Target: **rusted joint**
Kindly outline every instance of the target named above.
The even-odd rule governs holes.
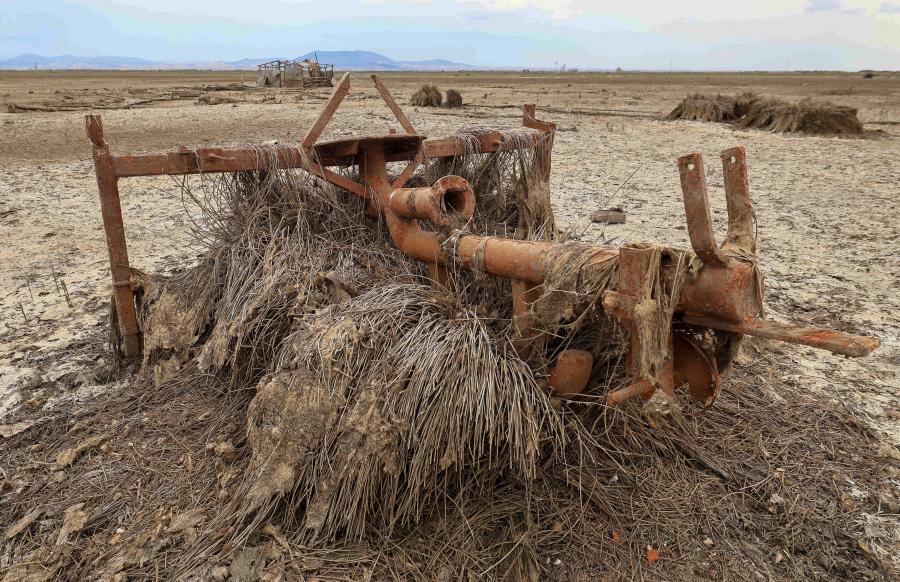
[[[557,127],[555,123],[545,121],[536,119],[536,104],[526,104],[523,108],[523,125],[528,128],[537,129],[545,133],[552,133],[556,131]]]
[[[389,193],[387,207],[402,218],[427,220],[440,227],[448,227],[451,223],[451,217],[455,215],[461,216],[468,220],[474,216],[475,204],[474,194],[470,185],[463,178],[456,176],[446,176],[436,181],[432,187],[395,189]]]

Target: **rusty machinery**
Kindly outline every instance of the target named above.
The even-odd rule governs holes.
[[[761,318],[763,284],[755,259],[755,238],[744,149],[738,146],[722,153],[728,220],[727,236],[721,247],[714,238],[702,159],[697,152],[678,159],[689,238],[700,267],[679,289],[669,306],[659,292],[679,271],[671,254],[651,245],[628,245],[617,248],[595,247],[589,262],[618,261],[618,288],[604,292],[601,305],[629,332],[628,368],[631,384],[606,396],[608,404],[618,404],[637,396],[671,404],[675,389],[686,385],[693,399],[708,407],[718,394],[721,373],[728,367],[743,334],[805,345],[852,357],[865,356],[879,346],[879,340],[822,328],[785,325]],[[441,233],[422,228],[422,219],[442,229],[453,214],[471,217],[477,202],[467,181],[454,175],[441,178],[430,188],[404,188],[424,158],[447,158],[464,154],[467,146],[461,138],[426,139],[420,136],[381,81],[372,74],[377,89],[406,133],[316,142],[350,88],[349,74],[345,74],[298,147],[278,147],[275,157],[278,168],[302,168],[336,186],[367,199],[370,214],[383,216],[392,240],[406,255],[426,263],[434,285],[447,284]],[[162,154],[127,156],[110,154],[99,116],[86,116],[86,131],[91,142],[110,260],[121,350],[127,357],[140,354],[140,337],[117,184],[120,178],[155,175],[178,175],[266,169],[271,163],[252,149],[182,148]],[[479,252],[484,272],[511,280],[514,318],[523,314],[540,291],[554,243],[463,234],[457,240],[458,262],[469,268]],[[592,363],[591,352],[569,348],[558,355],[548,378],[553,391],[565,395],[580,392],[589,380]],[[498,131],[477,134],[477,152],[484,153],[519,147],[532,147],[546,140],[544,152],[550,152],[556,125],[536,119],[534,105],[525,105],[522,124],[535,130],[531,144],[508,143]],[[329,168],[358,165],[360,181],[356,182]],[[388,176],[387,163],[407,160],[407,167],[392,181]],[[538,170],[549,179],[550,153],[538,158]],[[666,321],[663,333],[648,322]],[[713,335],[717,347],[708,347]]]

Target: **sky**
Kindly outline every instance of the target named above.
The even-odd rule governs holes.
[[[570,68],[673,70],[819,70],[900,69],[900,0],[737,0],[659,0],[252,0],[0,0],[0,60],[22,54],[137,57],[168,62],[209,62],[268,57],[294,57],[312,50],[371,50],[399,60],[442,58],[483,67],[547,68],[565,65]]]

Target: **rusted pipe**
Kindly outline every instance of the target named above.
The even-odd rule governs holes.
[[[751,318],[741,322],[729,322],[712,317],[684,314],[681,320],[692,325],[727,331],[740,334],[778,340],[783,342],[803,345],[850,357],[862,357],[869,354],[880,346],[880,339],[857,335],[814,326],[800,326],[781,324],[774,321]]]
[[[652,382],[646,379],[642,379],[622,389],[607,394],[606,403],[611,406],[617,406],[637,396],[646,395],[650,393],[654,390],[654,386]]]
[[[373,190],[380,201],[388,230],[396,245],[408,256],[426,262],[444,264],[440,234],[433,232],[424,231],[415,220],[401,216],[394,209],[399,202],[391,203],[391,195],[394,191],[387,176],[384,151],[378,144],[373,144],[361,152],[360,160],[361,172],[367,185]],[[479,247],[484,247],[484,270],[493,275],[538,284],[543,283],[547,267],[547,255],[553,244],[549,243],[470,235],[459,237],[457,251],[463,266],[470,267]],[[598,248],[592,261],[601,262],[614,258],[619,252],[615,249]]]
[[[759,308],[758,275],[751,263],[733,259],[727,261],[724,268],[707,265],[696,278],[686,282],[681,291],[676,311],[694,316],[713,315],[719,329],[737,325],[756,315]],[[390,234],[396,245],[411,258],[438,265],[445,264],[441,235],[435,232],[424,231],[414,218],[405,218],[392,209],[391,193],[395,191],[387,177],[384,149],[376,141],[360,152],[360,167],[366,183],[377,195]],[[533,284],[543,283],[548,267],[548,258],[554,243],[468,235],[458,238],[457,254],[464,267],[471,267],[479,249],[483,250],[483,269],[490,274]],[[832,331],[831,341],[815,341],[804,335],[804,342],[813,347],[855,355],[870,352],[877,344],[877,340],[861,349],[842,351],[841,344],[850,335]],[[618,249],[598,247],[590,261],[596,264],[618,257]],[[675,271],[674,265],[663,263],[661,277],[670,281]],[[762,335],[761,329],[736,328],[735,332]],[[794,338],[783,330],[777,337]],[[639,390],[632,386],[623,390]],[[700,221],[704,228],[710,224]],[[832,338],[846,338],[836,342]]]
[[[711,315],[724,320],[739,322],[760,314],[762,297],[760,288],[763,278],[753,263],[729,258],[728,268],[714,268],[705,266],[693,277],[686,281],[679,294],[676,310],[702,315]],[[668,286],[672,284],[676,270],[670,266],[663,265],[661,274]]]
[[[474,216],[475,204],[475,198],[471,187],[466,180],[458,176],[444,176],[431,187],[411,188],[402,188],[392,191],[388,198],[388,208],[401,217],[427,220],[438,226],[449,226],[451,222],[450,216],[459,214],[469,220]]]
[[[415,220],[401,218],[391,207],[390,195],[394,191],[387,175],[384,149],[378,143],[370,145],[360,152],[360,171],[367,185],[373,190],[381,205],[390,236],[401,251],[413,258],[430,263],[443,264],[443,255],[439,238],[437,233],[423,231]]]
[[[513,324],[516,330],[516,336],[513,342],[514,347],[519,356],[525,359],[530,357],[538,339],[542,334],[541,330],[532,327],[533,319],[530,315],[532,304],[541,296],[542,286],[511,278],[511,287],[513,306]]]

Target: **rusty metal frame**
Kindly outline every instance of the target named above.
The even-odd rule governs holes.
[[[619,249],[596,247],[590,262],[601,263],[617,258],[620,272],[618,289],[604,293],[603,306],[630,332],[628,366],[632,384],[607,396],[608,404],[618,404],[636,396],[659,393],[670,400],[679,384],[688,384],[693,396],[708,406],[718,393],[719,375],[714,358],[687,337],[672,330],[658,337],[641,330],[641,321],[674,316],[673,324],[740,335],[756,335],[823,349],[849,356],[864,356],[879,346],[879,340],[820,328],[790,326],[762,320],[762,278],[755,265],[755,239],[744,148],[738,147],[721,152],[729,222],[725,243],[720,247],[715,240],[701,154],[693,153],[678,159],[690,242],[703,267],[681,286],[674,305],[664,305],[660,289],[671,288],[680,268],[662,258],[658,249],[630,245]],[[418,222],[424,219],[440,229],[449,226],[448,213],[471,217],[476,202],[470,186],[461,177],[447,176],[428,188],[403,188],[417,166],[426,159],[459,156],[468,150],[461,138],[427,139],[420,136],[377,76],[372,75],[374,85],[407,134],[317,142],[351,86],[349,74],[344,75],[298,148],[283,147],[273,150],[276,168],[302,168],[335,185],[370,200],[369,210],[382,216],[394,243],[408,256],[426,262],[436,285],[448,285],[442,233],[423,229]],[[100,117],[86,116],[86,128],[92,146],[112,272],[115,300],[124,353],[133,357],[141,351],[117,182],[122,177],[166,174],[172,175],[269,169],[273,162],[252,149],[184,148],[162,154],[114,157],[104,139]],[[558,243],[520,240],[464,234],[457,237],[456,258],[463,267],[472,267],[478,256],[479,268],[490,274],[511,279],[516,327],[543,284],[552,250]],[[559,356],[548,378],[555,392],[566,396],[581,392],[590,375],[592,361],[588,352],[567,349]],[[477,135],[481,153],[552,143],[556,125],[536,118],[535,105],[525,105],[522,125],[539,130],[530,146],[507,144],[499,131]],[[518,349],[526,356],[535,333],[522,318]],[[361,181],[356,183],[328,168],[358,165]],[[387,162],[408,161],[406,169],[392,183],[387,174]],[[540,148],[539,170],[549,179],[551,148]]]
[[[91,143],[94,166],[100,198],[103,221],[109,255],[116,315],[122,341],[122,351],[129,358],[140,354],[140,346],[136,312],[132,287],[125,234],[114,159],[104,138],[102,122],[99,116],[88,115],[85,119],[86,132]]]
[[[100,115],[85,115],[85,127],[91,146],[109,255],[117,322],[122,341],[121,350],[126,357],[139,356],[141,349],[137,318],[118,183],[122,178],[165,175],[182,175],[249,171],[271,168],[271,160],[261,157],[255,148],[192,148],[182,147],[164,153],[135,155],[113,155],[106,140]],[[366,188],[325,167],[344,167],[354,164],[355,153],[348,145],[343,156],[327,161],[315,160],[315,143],[350,89],[350,73],[345,73],[334,89],[322,112],[306,133],[300,147],[274,147],[275,166],[279,168],[303,168],[342,188],[364,197],[368,195]],[[393,184],[398,188],[404,185],[423,160],[458,156],[466,153],[466,144],[460,137],[422,139],[421,146],[414,156],[389,152],[385,161],[409,161],[408,166]],[[488,153],[516,148],[515,144],[506,142],[501,132],[485,132],[477,136],[479,152]],[[391,110],[409,135],[417,135],[413,126],[376,75],[372,75],[373,80]],[[540,143],[546,136],[536,136],[535,144]]]

